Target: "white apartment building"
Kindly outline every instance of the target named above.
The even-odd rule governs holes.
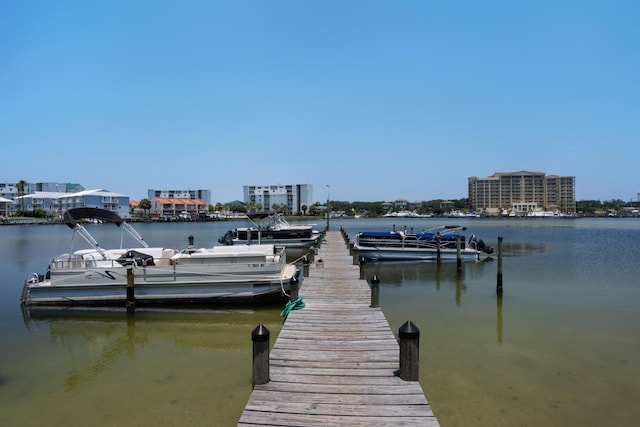
[[[22,194],[18,189],[18,182],[6,182],[0,182],[0,197],[3,197],[7,199],[14,199],[18,196],[32,194],[36,192],[67,193],[74,193],[86,190],[82,185],[74,183],[41,182],[35,183],[30,183],[26,182]]]
[[[287,213],[292,214],[303,213],[302,206],[310,207],[313,203],[312,191],[313,187],[309,184],[299,184],[285,185],[280,184],[276,185],[252,186],[247,185],[243,187],[244,199],[245,204],[258,206],[260,210],[265,211],[272,210],[274,206],[282,207],[286,206]]]
[[[211,205],[211,190],[202,189],[190,190],[168,189],[148,189],[148,199],[153,202],[154,199],[188,199],[204,201],[207,205]]]
[[[33,193],[18,197],[14,199],[14,209],[22,209],[26,211],[30,211],[39,209],[45,211],[48,216],[58,217],[67,209],[82,207],[93,207],[112,211],[125,218],[129,217],[129,196],[122,194],[116,193],[103,189],[96,189],[94,190],[86,190],[72,193],[68,193],[45,191],[37,191]]]

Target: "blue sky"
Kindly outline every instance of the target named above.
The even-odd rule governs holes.
[[[213,203],[242,199],[242,185],[313,184],[314,200],[325,201],[329,184],[332,199],[349,201],[418,200],[467,197],[467,177],[487,177],[495,172],[529,170],[576,177],[577,199],[636,200],[640,191],[640,1],[428,1],[155,1],[5,1],[0,3],[0,140],[2,148],[0,181],[77,182],[89,189],[103,188],[142,199],[150,188],[212,189]]]

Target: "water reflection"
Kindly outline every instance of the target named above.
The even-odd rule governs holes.
[[[463,295],[467,292],[468,283],[477,281],[478,277],[484,277],[495,269],[495,264],[489,261],[463,265],[461,269],[457,268],[456,263],[433,263],[409,261],[385,262],[370,262],[364,265],[362,278],[370,281],[374,274],[379,279],[382,286],[395,287],[432,286],[438,291],[445,287],[455,288],[455,302],[457,306],[461,305]]]
[[[242,350],[250,344],[250,331],[260,323],[267,324],[271,331],[278,331],[278,324],[268,322],[278,320],[273,315],[273,310],[247,308],[213,309],[178,309],[144,308],[128,313],[126,309],[66,307],[23,307],[23,320],[28,331],[35,335],[49,334],[51,350],[60,361],[60,372],[64,372],[64,391],[72,391],[84,384],[108,376],[120,367],[148,354],[156,347],[209,352]],[[159,361],[146,359],[151,364]],[[242,336],[237,335],[242,330]]]
[[[502,309],[503,299],[502,295],[498,295],[496,300],[497,316],[497,324],[496,328],[497,332],[497,342],[502,345],[503,339],[503,313]]]
[[[521,257],[532,254],[537,253],[541,253],[545,251],[545,245],[540,243],[520,242],[503,242],[502,247],[503,252],[503,256],[508,257]]]

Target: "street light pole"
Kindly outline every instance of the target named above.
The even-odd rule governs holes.
[[[329,231],[330,221],[330,185],[327,184],[328,191],[326,209],[326,220],[327,218],[326,226],[326,230]]]

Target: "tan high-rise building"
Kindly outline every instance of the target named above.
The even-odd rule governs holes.
[[[489,214],[499,214],[503,212],[529,212],[553,210],[558,210],[564,213],[576,213],[575,186],[575,177],[571,176],[546,175],[542,172],[519,171],[521,172],[498,172],[486,178],[468,177],[468,186],[469,208],[478,212],[485,212]]]

